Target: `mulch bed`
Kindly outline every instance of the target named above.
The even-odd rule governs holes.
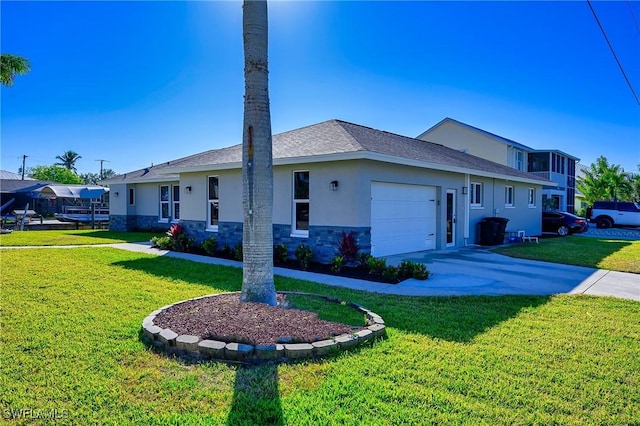
[[[169,328],[179,335],[191,335],[206,339],[230,342],[265,345],[280,343],[289,343],[314,342],[343,334],[357,332],[365,327],[354,328],[348,325],[319,319],[316,313],[286,307],[286,295],[278,294],[279,306],[274,307],[259,303],[240,303],[240,293],[222,294],[200,299],[186,301],[167,308],[156,316],[154,324],[162,328]]]

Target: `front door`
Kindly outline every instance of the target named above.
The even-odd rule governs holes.
[[[449,189],[446,195],[446,246],[451,247],[455,246],[456,213],[455,199],[456,191]]]

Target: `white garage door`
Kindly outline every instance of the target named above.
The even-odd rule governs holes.
[[[372,198],[371,203],[371,237],[372,255],[377,257],[431,249],[435,249],[436,211],[436,189],[432,186],[426,186],[373,182],[371,189]]]

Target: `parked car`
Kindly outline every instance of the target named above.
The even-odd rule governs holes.
[[[581,233],[586,231],[589,227],[588,222],[586,219],[567,212],[542,212],[542,232],[548,232],[555,233],[561,236],[564,236],[575,233]]]
[[[591,222],[595,223],[598,228],[608,228],[619,225],[624,226],[640,226],[640,204],[633,202],[607,201],[596,201],[592,207],[587,209],[587,217]]]

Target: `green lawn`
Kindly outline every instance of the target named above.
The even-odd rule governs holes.
[[[99,247],[67,249],[1,250],[0,347],[0,412],[6,420],[12,413],[23,417],[14,423],[49,423],[32,417],[56,414],[59,424],[176,424],[281,424],[304,425],[328,424],[379,425],[416,424],[640,424],[640,302],[586,296],[417,298],[380,295],[328,287],[290,279],[276,279],[278,289],[321,293],[360,303],[386,318],[389,339],[321,361],[250,367],[211,362],[189,365],[151,352],[139,339],[140,323],[148,313],[166,304],[209,293],[240,289],[241,270]]]
[[[640,273],[640,241],[617,240],[576,236],[570,236],[561,238],[540,239],[539,244],[529,243],[523,243],[495,249],[495,252],[513,257],[567,264],[627,272]]]
[[[46,230],[44,231],[15,231],[9,234],[0,234],[0,246],[44,246],[67,245],[89,245],[148,241],[152,236],[161,235],[157,233],[141,232],[120,232],[105,230]]]

